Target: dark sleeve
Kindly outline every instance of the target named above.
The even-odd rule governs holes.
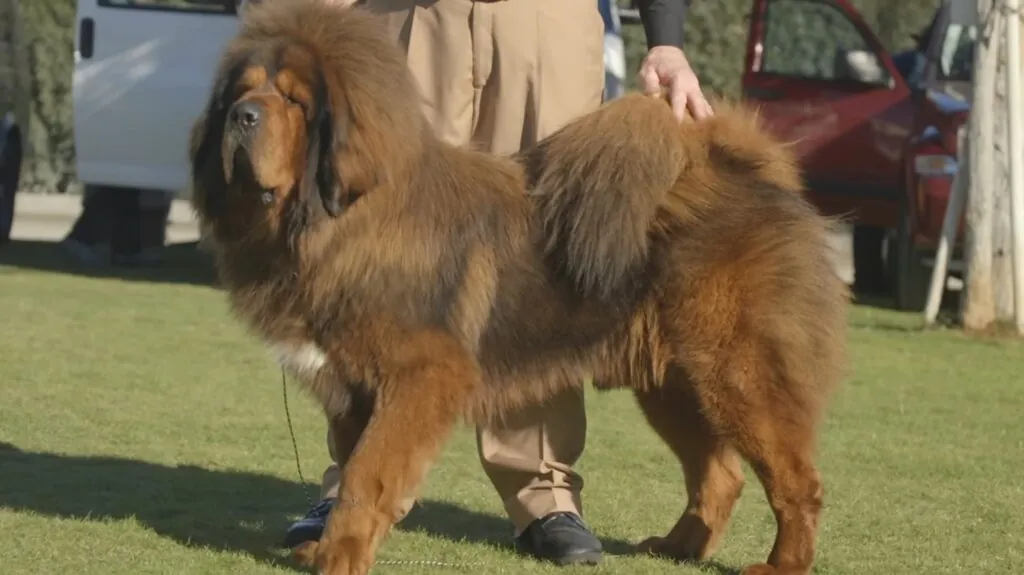
[[[683,45],[683,27],[690,0],[637,0],[636,5],[645,30],[648,50],[656,46],[667,45],[675,46],[682,49]]]

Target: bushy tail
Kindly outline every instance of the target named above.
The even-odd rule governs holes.
[[[637,275],[647,266],[652,239],[667,228],[675,228],[706,212],[734,188],[743,187],[741,180],[757,179],[783,188],[797,190],[801,179],[789,151],[758,127],[755,115],[743,108],[717,103],[715,117],[701,122],[678,123],[665,100],[632,93],[602,106],[599,110],[579,118],[519,155],[527,170],[542,231],[543,251],[551,264],[570,279],[583,294],[611,300],[617,294],[635,287]]]

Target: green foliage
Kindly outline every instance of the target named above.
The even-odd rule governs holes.
[[[891,52],[895,52],[912,48],[914,44],[913,35],[924,29],[932,18],[939,4],[939,0],[904,0],[896,3],[891,0],[851,0],[852,4],[860,11],[868,25],[873,29],[885,47]]]
[[[23,178],[25,188],[32,191],[64,193],[74,182],[74,155],[72,93],[73,49],[76,4],[74,0],[33,0],[21,3],[27,38],[29,67],[31,75],[31,120],[28,137],[32,152],[25,167]]]
[[[778,1],[770,5],[765,34],[763,61],[763,69],[767,72],[815,78],[832,79],[837,77],[836,62],[838,53],[843,50],[868,50],[869,46],[858,28],[842,11],[823,3],[811,3],[800,0]],[[795,35],[794,30],[803,32]]]
[[[689,12],[685,29],[686,54],[706,91],[738,98],[746,48],[750,15],[754,0],[694,0]],[[925,27],[930,20],[939,0],[851,0],[866,23],[891,53],[913,46],[912,35]],[[833,53],[824,46],[836,46],[842,39],[849,43],[846,48],[859,47],[860,39],[826,37],[819,17],[794,20],[787,30],[777,32],[790,38],[797,55],[790,66],[813,66],[820,70],[831,69]],[[635,74],[646,51],[644,32],[640,25],[625,25],[623,32],[627,55],[627,81],[632,87]],[[629,6],[630,0],[619,0],[620,5]],[[824,13],[825,7],[817,7],[817,12]],[[803,9],[802,13],[809,14],[812,10]]]
[[[17,0],[0,0],[0,116],[12,110],[19,124],[27,124],[28,114],[29,80],[25,41]]]

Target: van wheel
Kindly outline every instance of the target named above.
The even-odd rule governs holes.
[[[855,225],[853,231],[854,292],[868,295],[882,295],[889,289],[886,266],[883,256],[883,246],[886,232],[885,228],[870,226]]]
[[[15,197],[18,190],[22,162],[21,139],[17,130],[13,130],[8,136],[8,140],[3,148],[5,157],[0,162],[0,188],[0,245],[8,243],[11,235],[15,208]]]
[[[8,191],[3,182],[0,182],[0,246],[9,242],[13,225],[13,200],[14,193]]]
[[[930,269],[925,266],[922,261],[924,254],[913,245],[910,220],[909,214],[904,214],[899,229],[896,234],[894,250],[892,261],[896,304],[898,309],[909,311],[922,311],[926,305],[930,281]]]

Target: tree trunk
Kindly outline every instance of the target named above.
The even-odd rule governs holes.
[[[1005,37],[1005,16],[999,19],[999,27],[993,32],[1003,37],[998,52],[998,63],[995,78],[995,99],[993,109],[993,148],[992,195],[993,205],[992,258],[992,285],[995,323],[1012,323],[1014,313],[1011,208],[1011,196],[1009,172],[1011,168],[1009,160],[1009,125],[1007,83],[1008,46]]]
[[[994,125],[995,93],[1002,26],[1001,12],[994,9],[995,0],[977,0],[980,28],[975,53],[972,111],[969,121],[970,141],[970,189],[965,217],[965,279],[961,310],[963,327],[969,330],[981,330],[990,326],[996,315],[993,287],[993,230],[995,146]]]
[[[1024,96],[1021,85],[1024,74],[1024,37],[1021,32],[1024,27],[1024,14],[1021,0],[1008,0],[1006,4],[1011,19],[1007,21],[1008,102],[1008,149],[1010,175],[1009,194],[1011,198],[1012,238],[1011,266],[1013,278],[1012,282],[1014,307],[1013,322],[1018,335],[1024,335],[1024,116]]]

